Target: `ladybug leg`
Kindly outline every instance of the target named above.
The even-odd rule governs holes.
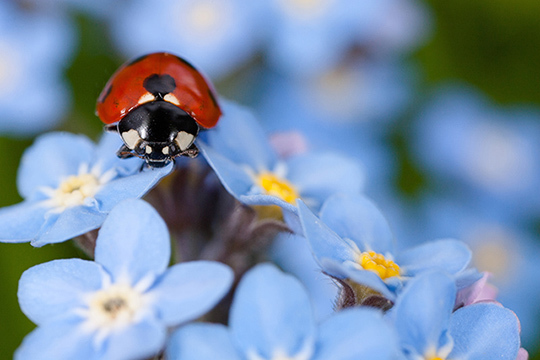
[[[193,143],[191,146],[179,154],[179,155],[183,156],[187,156],[191,158],[195,158],[199,153],[199,150],[195,144]]]
[[[131,149],[129,149],[126,145],[122,145],[120,149],[118,150],[116,154],[119,158],[124,159],[133,157],[134,155]]]
[[[104,126],[104,130],[108,132],[113,132],[118,133],[118,128],[117,124],[109,124]]]

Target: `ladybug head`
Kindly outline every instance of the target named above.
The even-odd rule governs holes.
[[[198,149],[193,143],[199,131],[199,127],[195,120],[181,109],[173,104],[161,100],[157,100],[142,105],[132,110],[119,121],[117,129],[123,140],[124,144],[118,152],[118,156],[124,158],[135,156],[145,159],[149,167],[164,167],[177,156],[188,156],[193,157],[198,154]]]

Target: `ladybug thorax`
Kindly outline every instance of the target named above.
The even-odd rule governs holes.
[[[186,152],[192,145],[200,128],[194,119],[176,105],[162,99],[158,99],[138,106],[123,117],[118,124],[118,130],[126,146],[137,156],[145,159],[149,165],[156,167],[164,166],[181,153]]]

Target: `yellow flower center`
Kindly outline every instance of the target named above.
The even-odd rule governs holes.
[[[394,261],[387,259],[381,254],[379,254],[373,251],[368,251],[366,252],[362,252],[358,257],[357,262],[363,269],[375,272],[377,274],[384,280],[390,277],[398,276],[400,273],[400,268]]]
[[[258,175],[257,179],[260,186],[265,190],[266,194],[270,195],[275,196],[291,204],[295,205],[295,200],[300,197],[296,189],[291,183],[286,180],[279,177],[272,173],[268,172],[263,172]]]
[[[335,0],[280,0],[279,4],[286,15],[298,20],[311,20],[318,17],[323,16],[328,10],[334,1]]]
[[[51,198],[54,200],[56,206],[60,208],[65,208],[84,204],[85,199],[88,198],[94,197],[101,185],[99,179],[94,175],[89,173],[85,173],[76,176],[72,175],[65,179],[55,191]]]
[[[143,301],[142,294],[130,286],[121,284],[114,284],[93,294],[89,302],[88,320],[97,328],[105,328],[125,325],[133,322],[139,310],[143,305]]]

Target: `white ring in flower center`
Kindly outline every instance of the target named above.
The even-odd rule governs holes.
[[[84,205],[86,200],[95,196],[104,184],[113,179],[116,175],[116,171],[112,169],[102,174],[99,166],[94,166],[91,171],[88,171],[88,164],[82,164],[77,175],[71,175],[63,179],[60,184],[56,189],[47,187],[41,190],[51,198],[43,204],[55,208],[56,211],[62,211],[70,207]]]
[[[89,302],[88,320],[96,328],[103,329],[121,327],[132,323],[137,320],[137,315],[140,314],[140,310],[144,305],[143,297],[141,293],[129,285],[121,284],[113,284],[108,287],[93,294]]]

